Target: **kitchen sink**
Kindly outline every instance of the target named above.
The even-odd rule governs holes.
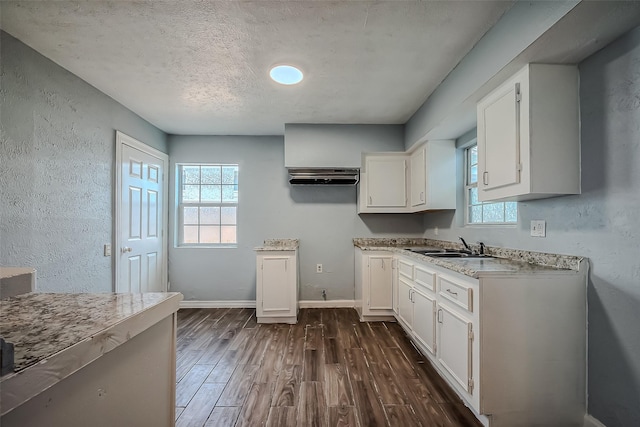
[[[452,249],[425,249],[409,248],[405,250],[431,257],[440,258],[493,258],[489,255],[483,254],[473,254],[469,252]]]
[[[432,257],[441,258],[493,258],[489,255],[483,254],[474,254],[463,252],[441,252],[437,253],[425,253],[424,255]]]

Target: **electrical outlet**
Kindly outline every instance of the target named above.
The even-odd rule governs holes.
[[[439,230],[437,226],[434,228],[434,233],[437,237],[439,233]]]
[[[105,244],[104,247],[104,257],[110,257],[111,255],[111,245],[109,244]]]
[[[316,272],[318,273],[322,273],[323,271],[323,265],[321,264],[317,264],[316,268]]]
[[[546,237],[546,222],[543,220],[531,220],[530,231],[530,235],[533,237]]]

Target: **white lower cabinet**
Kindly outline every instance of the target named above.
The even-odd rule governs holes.
[[[394,291],[393,287],[394,277],[394,258],[392,254],[384,251],[366,251],[356,248],[355,257],[355,307],[362,321],[371,321],[392,319],[394,315]]]
[[[585,413],[586,326],[586,278],[585,267],[579,271],[557,270],[543,270],[531,273],[484,275],[477,279],[411,257],[397,256],[397,279],[398,311],[395,317],[417,346],[442,376],[484,424],[492,427],[544,425],[582,426]]]
[[[413,319],[413,305],[412,298],[413,288],[412,284],[407,282],[407,280],[401,277],[398,282],[398,319],[404,326],[410,330],[412,329]]]
[[[424,347],[430,354],[435,354],[436,348],[435,342],[436,334],[436,325],[435,321],[436,311],[436,300],[435,295],[430,295],[415,289],[412,294],[413,304],[413,322],[412,327],[415,337]]]
[[[256,270],[256,317],[258,323],[288,323],[293,324],[297,323],[298,303],[298,284],[297,261],[297,251],[262,251],[257,253]]]
[[[437,311],[438,323],[438,362],[445,369],[464,391],[471,395],[473,391],[473,342],[473,322],[459,314],[453,308],[441,303]]]

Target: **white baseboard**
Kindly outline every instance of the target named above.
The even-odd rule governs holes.
[[[232,300],[210,301],[204,301],[184,300],[180,302],[180,308],[255,308],[256,304],[255,300]]]
[[[300,308],[353,308],[355,304],[353,300],[302,300],[298,302]]]
[[[206,301],[184,300],[180,302],[180,308],[255,308],[256,304],[255,300],[236,300],[230,301],[226,300],[216,301]],[[350,308],[354,307],[354,300],[303,300],[299,302],[299,308]]]
[[[584,427],[606,427],[604,424],[592,416],[588,414],[586,414],[584,418]]]

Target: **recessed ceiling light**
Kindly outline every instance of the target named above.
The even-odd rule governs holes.
[[[273,67],[270,71],[270,77],[276,82],[285,85],[293,85],[299,83],[303,78],[303,73],[297,68],[292,66],[286,65],[281,65]]]

